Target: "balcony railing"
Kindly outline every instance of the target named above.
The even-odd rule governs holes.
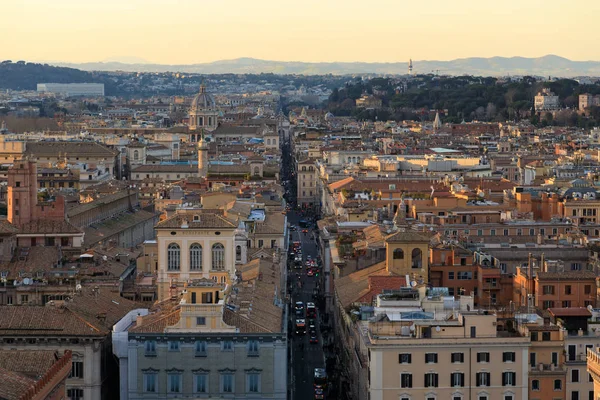
[[[582,354],[572,355],[567,355],[566,362],[568,364],[584,364],[587,362],[587,358],[585,354],[581,353]]]

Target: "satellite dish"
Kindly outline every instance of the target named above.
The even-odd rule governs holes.
[[[81,291],[82,287],[82,286],[81,284],[77,284],[76,287],[76,291]]]
[[[436,328],[436,332],[440,332],[441,330],[440,326],[436,326],[435,330]]]
[[[413,325],[411,325],[409,329],[411,330],[409,331],[415,331],[415,326]]]
[[[414,288],[415,287],[417,286],[417,282],[413,280],[413,281],[410,282],[410,286]]]
[[[30,279],[28,278],[24,278],[23,280],[23,284],[26,285],[30,285],[31,283]]]
[[[593,310],[593,306],[592,305],[588,305],[587,308],[591,313]]]

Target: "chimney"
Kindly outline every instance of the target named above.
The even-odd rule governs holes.
[[[138,313],[137,317],[136,318],[136,326],[138,326],[142,325],[143,317]]]

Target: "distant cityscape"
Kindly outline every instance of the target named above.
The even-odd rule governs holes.
[[[450,400],[600,399],[600,82],[592,76],[555,77],[526,73],[491,77],[423,69],[421,62],[408,60],[400,74],[286,74],[92,71],[8,60],[0,64],[0,280],[0,399],[130,400],[176,398],[396,400]]]

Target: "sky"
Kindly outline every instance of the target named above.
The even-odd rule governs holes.
[[[0,28],[0,60],[53,61],[81,63],[125,58],[163,64],[190,64],[242,57],[284,61],[328,62],[332,61],[403,62],[409,60],[449,60],[468,57],[516,56],[533,57],[554,54],[574,60],[600,60],[600,48],[597,44],[595,28],[600,10],[600,0],[576,0],[568,3],[563,0],[430,0],[426,2],[413,0],[304,0],[297,2],[277,0],[19,0],[2,2]]]

